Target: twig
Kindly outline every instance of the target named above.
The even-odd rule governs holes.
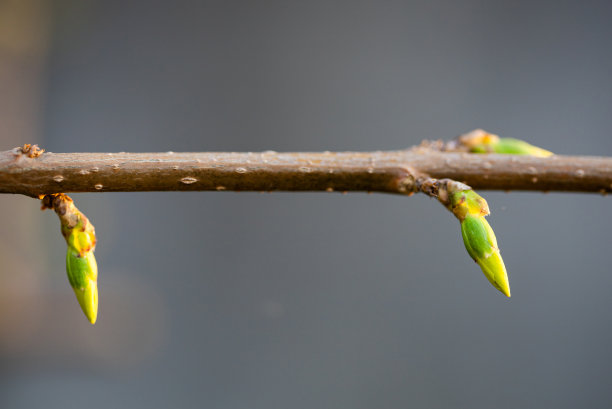
[[[76,192],[180,191],[363,191],[410,194],[418,190],[419,182],[426,178],[448,178],[466,183],[475,189],[507,190],[595,192],[606,193],[612,191],[612,157],[596,157],[554,156],[547,158],[523,156],[442,152],[422,147],[399,151],[320,153],[279,153],[270,151],[259,153],[45,153],[31,157],[18,148],[0,153],[0,193],[14,193],[37,197],[44,194]]]

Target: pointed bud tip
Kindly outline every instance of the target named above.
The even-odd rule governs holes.
[[[74,289],[74,292],[84,314],[92,325],[97,321],[98,307],[98,293],[97,284],[94,280],[89,280],[87,284],[84,288],[80,289]]]
[[[97,319],[97,313],[98,313],[97,309],[97,305],[91,305],[87,306],[81,305],[82,309],[82,310],[84,314],[88,320],[92,325],[96,323]]]
[[[507,275],[506,275],[502,277],[498,277],[502,279],[500,283],[500,281],[495,281],[494,285],[496,289],[497,289],[503,294],[507,297],[510,298],[511,296],[510,289],[509,285],[507,281]],[[504,282],[503,278],[504,279],[506,280]]]
[[[97,306],[96,304],[95,308],[82,308],[84,314],[90,323],[93,325],[96,323],[97,319]]]
[[[509,285],[506,280],[506,282],[501,281],[501,282],[494,280],[496,279],[488,276],[487,277],[493,286],[500,292],[506,296],[506,297],[511,298],[511,294],[509,286]],[[507,279],[507,274],[506,277],[503,277]]]
[[[537,148],[537,150],[532,153],[532,156],[541,157],[549,157],[554,155],[554,153],[550,151],[541,148]]]

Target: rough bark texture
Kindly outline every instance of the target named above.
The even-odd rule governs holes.
[[[36,197],[44,194],[78,192],[161,191],[364,191],[409,194],[418,190],[417,182],[429,177],[440,179],[447,178],[466,183],[475,189],[548,191],[598,192],[603,193],[612,191],[612,157],[578,157],[557,155],[547,158],[504,155],[484,155],[464,153],[442,152],[425,148],[414,148],[405,151],[294,153],[261,152],[256,153],[44,153],[37,157],[31,157],[18,149],[0,152],[0,193],[15,193]]]

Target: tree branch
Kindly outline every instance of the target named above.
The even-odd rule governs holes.
[[[277,153],[272,151],[257,153],[45,153],[29,156],[20,148],[0,153],[0,193],[14,193],[37,197],[43,194],[77,192],[178,191],[364,191],[409,194],[417,191],[419,182],[427,178],[448,178],[466,183],[475,189],[506,190],[597,192],[604,193],[612,191],[612,157],[579,157],[558,155],[546,158],[524,156],[443,152],[428,148],[419,147],[408,150],[368,152]]]

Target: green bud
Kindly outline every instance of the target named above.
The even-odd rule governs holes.
[[[94,253],[96,242],[95,229],[84,214],[77,209],[71,198],[62,193],[42,196],[43,209],[50,208],[54,210],[60,219],[62,234],[67,242],[66,270],[69,282],[85,315],[92,324],[96,323],[98,307],[98,292],[97,283],[98,271]]]
[[[495,153],[502,154],[527,155],[537,157],[548,157],[554,154],[553,153],[544,149],[537,147],[519,139],[509,138],[500,138],[496,141],[489,144],[478,144],[471,147],[470,150],[473,153]]]
[[[513,138],[501,138],[497,135],[489,133],[481,129],[476,129],[459,137],[457,142],[473,153],[491,153],[521,155],[526,155],[538,157],[547,157],[553,155],[553,153],[544,149],[532,145],[524,141]]]
[[[489,224],[483,216],[468,214],[461,222],[461,228],[463,240],[467,251],[470,256],[481,268],[486,277],[491,283],[497,289],[508,297],[510,297],[510,289],[506,269],[500,254],[495,235]]]
[[[487,201],[465,184],[447,179],[442,179],[435,185],[438,189],[436,192],[438,200],[450,210],[460,222],[464,244],[469,255],[481,268],[486,277],[494,287],[510,298],[510,291],[506,269],[501,257],[494,232],[484,217],[490,214]],[[489,139],[490,135],[474,131],[476,136]]]
[[[93,251],[86,252],[82,255],[68,248],[66,262],[66,268],[69,282],[85,315],[92,324],[95,324],[97,317],[98,305],[97,272],[97,265]]]

